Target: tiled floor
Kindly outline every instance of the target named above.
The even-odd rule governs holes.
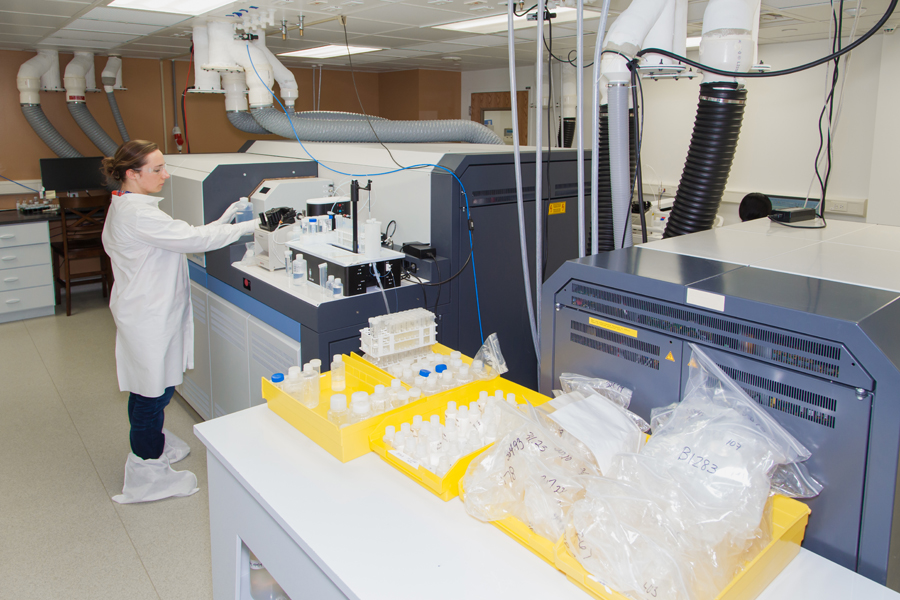
[[[73,314],[0,324],[0,540],[0,600],[40,598],[92,599],[206,599],[212,596],[206,462],[205,450],[191,430],[200,417],[176,394],[166,411],[166,426],[190,445],[193,453],[174,467],[178,470],[191,470],[198,476],[200,492],[190,497],[164,500],[148,504],[118,505],[110,499],[121,491],[128,446],[127,393],[118,392],[114,355],[115,327],[106,302],[98,290],[73,294]]]

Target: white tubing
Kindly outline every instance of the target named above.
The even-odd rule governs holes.
[[[67,102],[85,102],[86,86],[85,76],[93,64],[93,53],[75,51],[73,59],[66,65],[64,80]]]
[[[599,234],[598,229],[599,215],[598,192],[599,170],[599,117],[601,97],[600,82],[602,77],[601,66],[601,54],[610,4],[610,0],[604,0],[597,32],[595,43],[592,80],[592,152],[591,169],[592,173],[591,186],[591,216],[592,220],[591,233],[591,245],[592,253],[597,254],[599,246]]]
[[[686,56],[687,21],[688,5],[688,0],[676,0],[675,15],[675,25],[673,39],[673,51],[680,56]]]
[[[279,83],[280,95],[284,102],[285,108],[291,111],[294,109],[294,105],[299,96],[298,84],[292,72],[280,62],[280,60],[267,48],[264,41],[265,36],[264,32],[261,32],[259,38],[252,44],[264,53],[273,71],[274,79]]]
[[[46,53],[51,57],[51,64],[50,69],[41,76],[41,90],[48,91],[63,91],[58,55],[58,50],[38,50],[39,54]]]
[[[225,103],[226,111],[247,111],[249,108],[246,96],[247,88],[245,77],[243,73],[233,72],[224,72],[222,75],[222,83],[225,94]]]
[[[259,108],[271,106],[273,101],[269,91],[274,82],[274,77],[272,67],[269,63],[264,52],[249,42],[239,42],[235,41],[230,48],[231,58],[244,69],[245,79],[249,89],[248,100],[251,108]]]
[[[526,304],[530,328],[539,372],[541,360],[532,295],[530,269],[528,263],[525,222],[522,176],[518,119],[516,70],[515,61],[515,39],[513,23],[514,19],[514,2],[509,2],[508,7],[508,41],[511,106],[513,137],[513,143],[516,185],[518,228]]]
[[[542,293],[543,277],[543,208],[542,185],[543,173],[542,154],[542,129],[543,111],[539,104],[536,113],[535,140],[535,233],[535,279],[536,301],[536,321],[535,326],[538,349],[540,348],[541,338]],[[545,7],[545,0],[538,0],[536,48],[536,90],[542,90],[543,82],[543,38]]]
[[[122,64],[121,58],[117,56],[110,56],[101,74],[101,81],[104,87],[104,91],[111,94],[115,88],[117,82],[121,76]]]
[[[668,0],[633,0],[626,10],[613,22],[604,45],[604,50],[614,50],[622,53],[630,57],[634,56],[641,47],[643,42],[650,30],[659,18]]]
[[[626,248],[632,246],[631,224],[631,192],[628,109],[629,105],[629,85],[622,83],[616,83],[609,86],[609,139],[610,173],[612,197],[614,248]]]
[[[584,115],[583,104],[583,12],[583,0],[577,0],[576,8],[577,12],[576,37],[576,106],[577,110],[576,117],[577,172],[578,182],[577,190],[578,212],[578,231],[579,257],[584,257],[586,253],[585,208],[584,185],[584,155],[583,122]]]
[[[53,63],[56,62],[58,72],[58,57],[56,51],[48,50],[38,50],[37,55],[24,62],[20,67],[17,74],[17,87],[20,93],[20,105],[36,105],[40,104],[39,92],[41,88],[42,77],[52,70]]]
[[[209,61],[206,65],[201,64],[201,68],[221,71],[234,70],[238,70],[239,65],[231,55],[231,48],[235,44],[234,33],[234,26],[229,22],[215,21],[211,21],[207,24],[209,45]]]
[[[710,0],[704,13],[700,52],[700,61],[711,67],[729,71],[746,72],[753,66],[755,43],[753,38],[754,18],[758,18],[759,0]],[[734,78],[722,77],[704,72],[703,82],[735,81]]]
[[[193,58],[195,67],[194,72],[194,88],[198,90],[209,91],[217,91],[221,90],[220,75],[217,71],[205,68],[203,67],[209,64],[210,60],[209,45],[210,47],[209,32],[206,22],[193,27],[193,33],[192,37],[193,45]]]

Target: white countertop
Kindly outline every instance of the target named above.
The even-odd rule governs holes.
[[[885,290],[900,292],[900,227],[841,221],[832,218],[823,229],[790,228],[763,218],[752,221],[643,244],[640,249],[675,253],[764,269]],[[797,227],[808,227],[821,221],[804,221]]]
[[[437,600],[528,598],[561,600],[590,598],[561,574],[497,529],[468,516],[458,498],[445,503],[371,453],[344,465],[263,405],[195,425],[195,432],[208,449],[317,563],[336,580],[338,587],[349,597],[364,600],[422,598]],[[900,595],[803,549],[800,554],[761,595],[759,600],[818,600],[862,598],[869,600],[898,600]]]

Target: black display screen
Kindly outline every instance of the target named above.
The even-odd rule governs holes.
[[[101,170],[103,157],[80,157],[78,158],[50,158],[40,159],[41,178],[43,187],[47,190],[54,190],[60,192],[76,191],[106,188]]]

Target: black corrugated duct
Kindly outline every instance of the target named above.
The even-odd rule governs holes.
[[[698,109],[688,154],[671,213],[664,234],[666,238],[707,230],[712,228],[727,182],[737,145],[745,106],[747,91],[733,83],[716,82],[701,84]]]
[[[608,105],[602,105],[600,109],[599,151],[598,200],[599,207],[598,228],[598,250],[593,252],[615,250],[610,168],[609,141]],[[634,111],[630,108],[629,115],[630,181],[634,181],[636,165],[636,139],[634,127]],[[590,231],[588,231],[586,239],[591,240]]]

